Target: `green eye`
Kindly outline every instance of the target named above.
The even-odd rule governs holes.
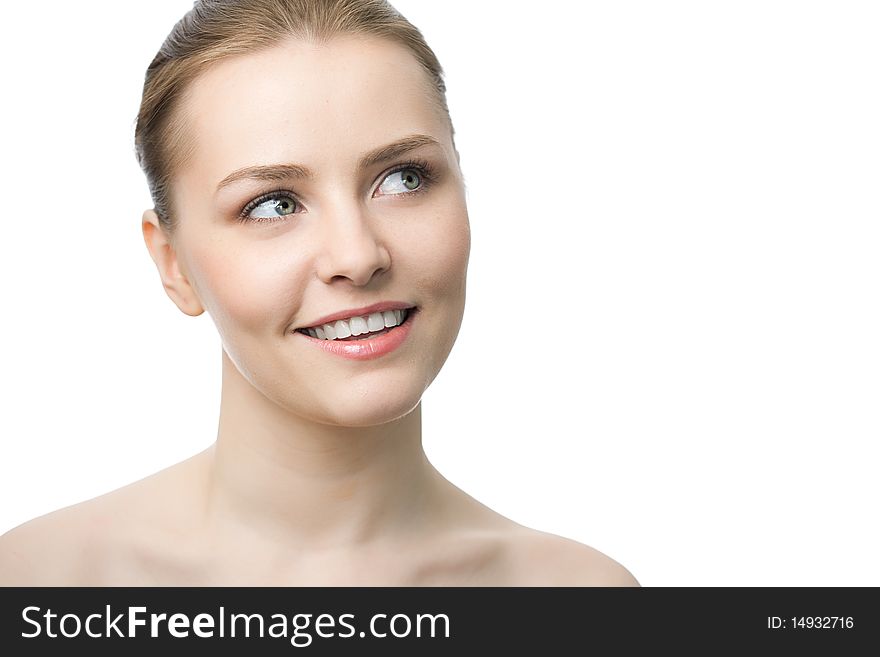
[[[379,189],[382,195],[390,195],[403,194],[420,190],[425,184],[425,180],[422,173],[417,168],[404,168],[389,174],[384,180]]]
[[[288,194],[275,192],[262,197],[251,203],[245,210],[244,215],[250,220],[266,222],[270,220],[296,213],[298,202]]]
[[[415,170],[411,169],[407,169],[400,172],[404,186],[405,186],[410,190],[416,189],[421,183],[421,178]]]
[[[275,203],[274,210],[280,215],[284,215],[291,214],[294,210],[295,206],[291,199],[286,198],[279,200]]]

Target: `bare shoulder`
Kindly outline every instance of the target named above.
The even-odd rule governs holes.
[[[167,499],[180,489],[173,482],[181,477],[186,460],[123,487],[85,501],[56,510],[27,521],[0,535],[0,586],[83,586],[102,585],[112,581],[128,567],[123,562],[131,557],[147,539],[171,523],[175,505]]]
[[[520,586],[593,586],[616,587],[640,587],[639,583],[629,570],[607,555],[592,547],[567,538],[528,528],[513,533],[509,543],[509,561],[512,575]]]
[[[90,554],[95,546],[91,537],[98,535],[98,528],[103,523],[98,506],[91,501],[59,509],[21,524],[0,536],[0,586],[53,586],[76,585],[82,583],[91,559]]]

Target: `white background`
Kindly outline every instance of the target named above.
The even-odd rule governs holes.
[[[875,2],[748,1],[726,2],[501,2],[397,0],[394,5],[422,30],[446,69],[450,104],[467,185],[473,237],[466,318],[450,360],[424,398],[424,443],[429,457],[448,478],[486,504],[522,524],[590,544],[626,565],[643,585],[880,585],[880,531],[877,520],[880,368],[878,290],[880,138],[880,10]],[[141,211],[152,205],[132,150],[133,129],[146,67],[175,21],[192,5],[189,0],[16,3],[5,9],[0,41],[2,73],[0,184],[2,302],[0,392],[0,532],[43,513],[107,492],[190,456],[213,442],[219,405],[220,342],[209,316],[186,317],[167,299],[140,233]]]

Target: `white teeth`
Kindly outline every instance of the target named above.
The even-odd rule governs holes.
[[[368,331],[379,331],[385,328],[384,318],[382,313],[377,312],[372,314],[368,316],[367,321],[367,327]]]
[[[315,338],[331,340],[381,331],[386,328],[391,328],[400,324],[405,320],[408,313],[408,310],[390,310],[375,313],[362,317],[353,317],[347,320],[340,320],[320,326],[304,329],[308,334]]]
[[[351,330],[351,334],[354,336],[360,335],[368,332],[367,323],[363,318],[359,317],[354,317],[349,320],[349,325]]]

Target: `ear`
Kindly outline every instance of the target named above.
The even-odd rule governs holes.
[[[144,212],[142,219],[142,227],[144,240],[151,257],[156,265],[166,292],[173,302],[186,314],[192,316],[197,316],[203,313],[204,309],[195,290],[184,271],[180,267],[174,247],[164,229],[160,224],[158,216],[154,210],[150,209]]]

